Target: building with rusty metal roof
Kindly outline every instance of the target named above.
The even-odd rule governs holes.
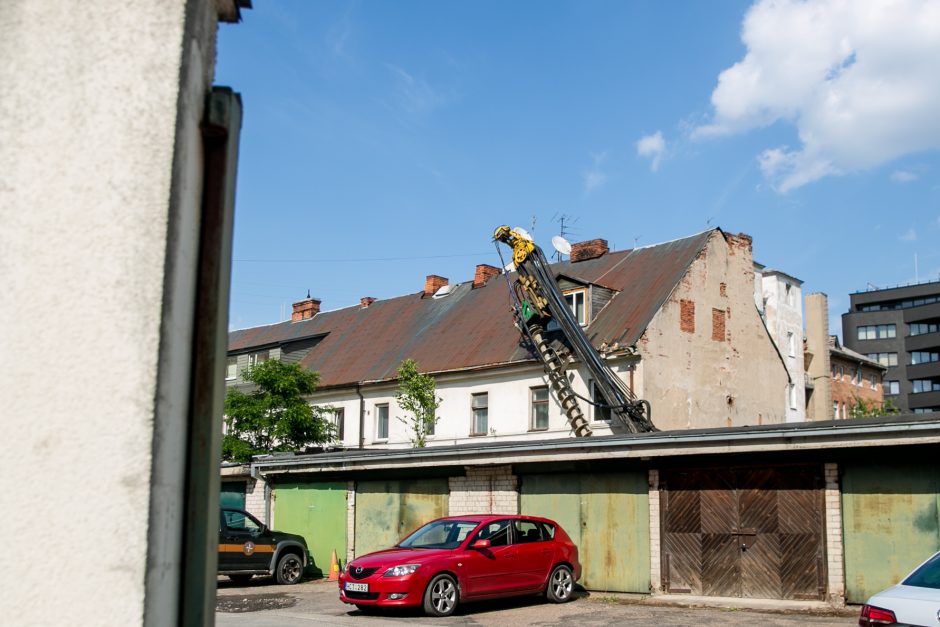
[[[448,279],[430,274],[422,290],[391,299],[363,298],[358,306],[321,312],[321,301],[310,297],[294,304],[293,320],[229,333],[229,385],[240,385],[239,371],[269,357],[293,362],[320,374],[320,387],[310,402],[332,406],[342,427],[342,446],[391,448],[411,446],[402,412],[395,403],[396,370],[404,359],[414,359],[422,372],[434,375],[441,404],[431,446],[462,444],[505,438],[529,440],[573,437],[562,410],[546,392],[548,383],[539,361],[521,339],[512,314],[509,290],[500,269],[480,264],[472,281],[451,284]],[[577,304],[586,335],[616,373],[652,406],[653,423],[662,430],[769,424],[786,421],[786,392],[791,383],[787,368],[754,304],[754,273],[750,238],[713,229],[669,242],[621,251],[609,251],[605,239],[574,245],[570,260],[552,265],[560,290]],[[621,428],[601,408],[587,407],[592,429],[599,435],[621,433]],[[593,383],[572,363],[573,388],[587,400],[593,396]]]

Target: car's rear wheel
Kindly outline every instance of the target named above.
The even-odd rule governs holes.
[[[551,574],[546,590],[545,595],[550,602],[557,603],[563,603],[571,600],[574,584],[574,580],[571,569],[565,565],[559,565],[554,568]]]
[[[433,616],[442,617],[452,615],[456,608],[459,600],[459,591],[455,580],[450,575],[440,574],[432,578],[426,589],[423,604],[425,613]]]
[[[237,584],[244,584],[248,582],[252,579],[253,575],[251,574],[246,574],[231,574],[227,576],[231,581]]]
[[[293,553],[286,553],[278,559],[275,574],[276,580],[278,584],[290,585],[298,583],[301,578],[303,570],[303,564],[299,556]]]

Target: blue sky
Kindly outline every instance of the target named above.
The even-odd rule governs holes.
[[[477,263],[500,264],[490,236],[498,225],[523,226],[547,252],[564,219],[569,241],[604,238],[617,250],[680,238],[714,226],[753,236],[755,260],[804,280],[804,292],[827,292],[834,333],[852,291],[940,278],[940,3],[903,0],[888,7],[876,2],[476,2],[291,1],[259,0],[238,25],[220,26],[216,82],[241,92],[245,110],[237,189],[230,328],[248,328],[289,318],[292,303],[311,293],[326,311],[358,304],[360,297],[386,298],[419,292],[427,274],[443,275],[453,283],[471,280]]]

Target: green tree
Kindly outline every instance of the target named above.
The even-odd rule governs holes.
[[[898,415],[900,411],[891,399],[887,399],[883,402],[879,403],[873,400],[869,401],[858,396],[854,395],[852,403],[849,409],[849,417],[856,418]]]
[[[436,412],[442,400],[436,396],[436,386],[433,378],[419,373],[417,363],[411,359],[406,359],[400,365],[397,371],[399,386],[395,397],[399,407],[410,414],[407,418],[398,417],[399,421],[411,427],[413,436],[410,440],[414,448],[422,448],[426,446],[428,435],[432,435],[438,419]]]
[[[250,461],[252,456],[278,451],[295,451],[312,444],[323,444],[333,440],[335,426],[324,417],[330,408],[311,406],[304,397],[314,392],[319,382],[319,374],[306,370],[295,364],[288,364],[275,360],[267,360],[247,370],[243,379],[256,385],[256,389],[248,393],[232,388],[228,391],[225,401],[225,421],[227,432],[223,439],[223,459],[238,462]]]

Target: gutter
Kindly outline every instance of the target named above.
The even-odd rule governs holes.
[[[337,453],[267,457],[257,458],[253,465],[275,474],[295,472],[333,472],[392,468],[505,464],[547,461],[639,458],[793,450],[823,450],[894,445],[940,443],[940,421],[907,419],[890,422],[857,419],[823,424],[791,423],[785,426],[680,431],[583,439],[568,438],[550,441],[519,441],[480,445],[427,447],[423,449],[366,449]]]

